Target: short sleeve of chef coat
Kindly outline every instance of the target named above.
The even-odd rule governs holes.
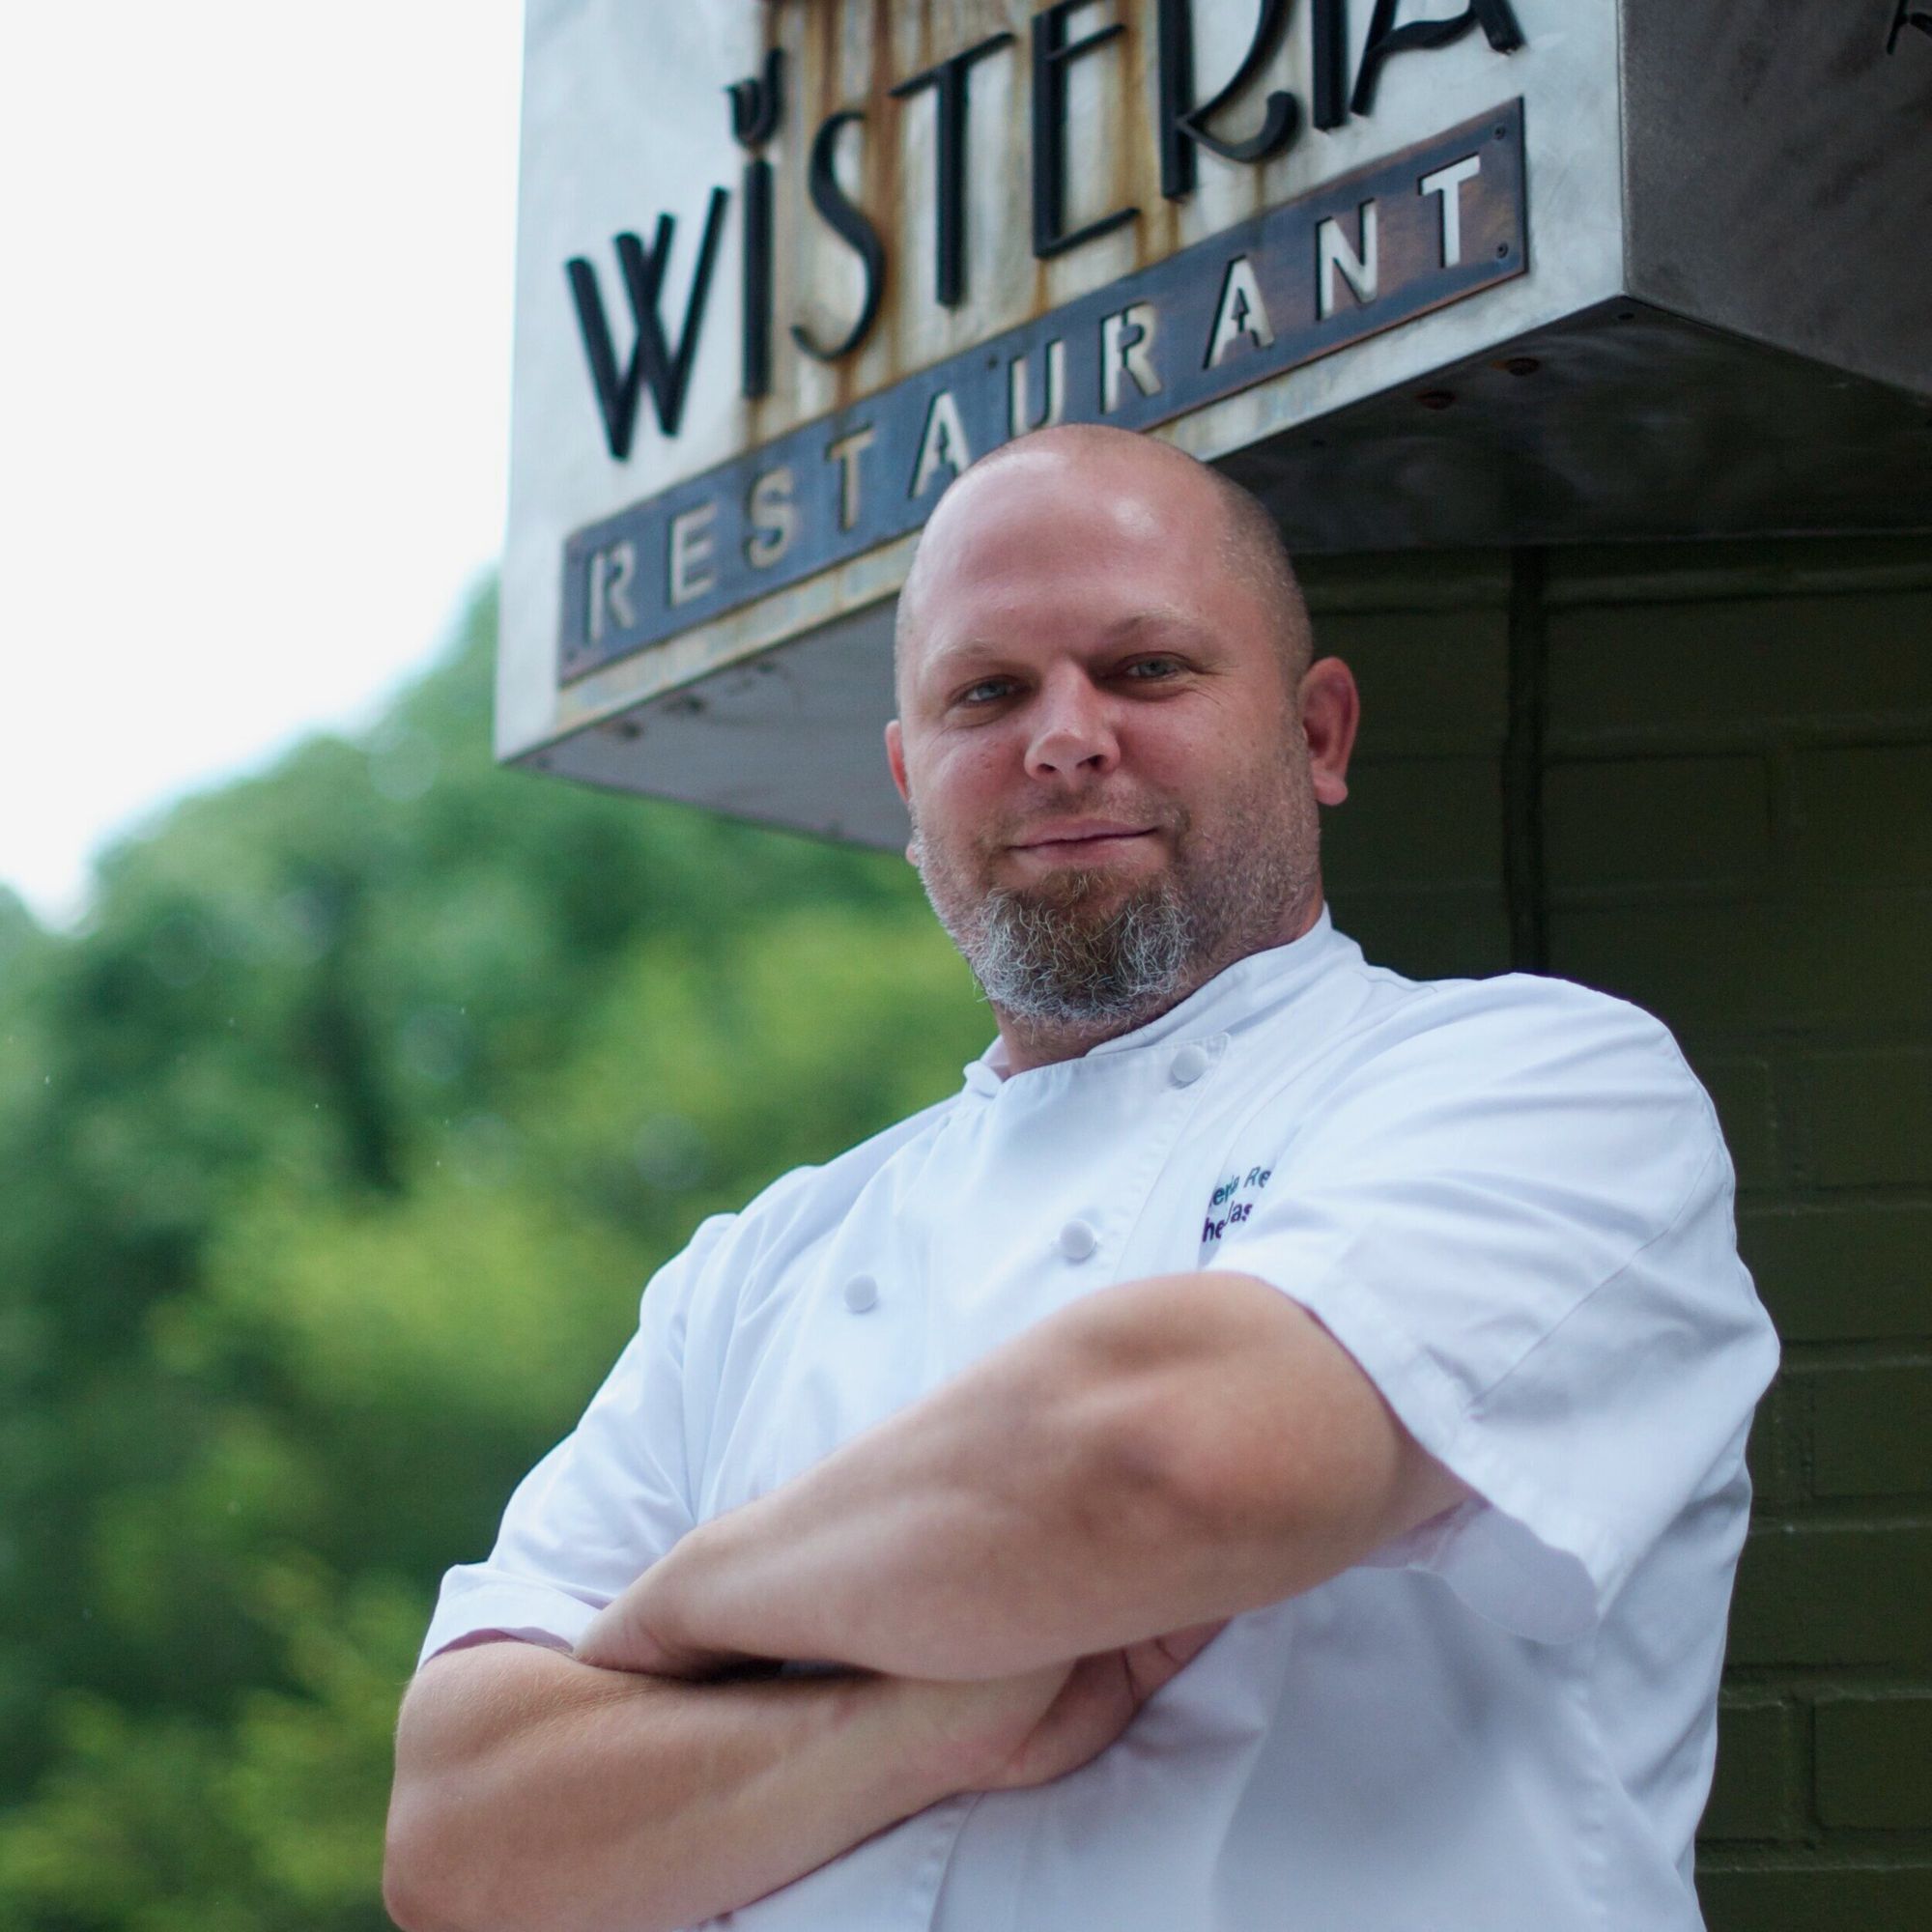
[[[494,1548],[485,1562],[454,1567],[445,1574],[418,1664],[457,1643],[489,1634],[571,1650],[599,1610],[694,1526],[686,1461],[682,1386],[685,1329],[691,1293],[708,1258],[735,1217],[716,1216],[701,1225],[687,1247],[653,1277],[641,1298],[639,1327],[573,1431],[522,1480],[506,1508]]]
[[[1429,988],[1405,1037],[1368,1056],[1303,1118],[1281,1125],[1275,1174],[1209,1265],[1264,1279],[1306,1307],[1355,1358],[1415,1438],[1478,1494],[1369,1560],[1435,1573],[1477,1612],[1533,1641],[1566,1642],[1592,1630],[1630,1573],[1727,1458],[1737,1459],[1753,1406],[1776,1369],[1778,1346],[1736,1251],[1730,1163],[1711,1105],[1664,1028],[1634,1008],[1559,981],[1515,976]],[[1270,1122],[1253,1122],[1256,1151],[1266,1153]]]

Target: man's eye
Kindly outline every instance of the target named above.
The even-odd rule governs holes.
[[[1122,674],[1131,681],[1153,681],[1173,676],[1179,671],[1179,661],[1169,657],[1136,660],[1124,668]]]
[[[1003,679],[985,679],[968,688],[960,694],[960,701],[969,704],[980,704],[994,701],[1008,694],[1010,688],[1009,681]]]

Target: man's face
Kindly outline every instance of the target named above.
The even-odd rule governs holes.
[[[911,856],[937,912],[1000,1009],[1048,1025],[1105,1027],[1162,1009],[1244,953],[1295,937],[1319,910],[1317,787],[1278,635],[1283,619],[1226,560],[1224,508],[1212,488],[1171,452],[1135,444],[1096,452],[1040,447],[955,485],[929,530],[900,669],[900,717],[887,746],[915,822]]]

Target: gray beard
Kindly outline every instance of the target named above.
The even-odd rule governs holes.
[[[1108,872],[1068,872],[1021,892],[996,887],[977,891],[964,866],[928,852],[915,810],[912,851],[931,906],[996,1009],[1029,1029],[1106,1037],[1146,1023],[1193,991],[1207,977],[1244,954],[1275,943],[1284,923],[1296,926],[1319,892],[1318,836],[1313,796],[1258,782],[1242,800],[1218,846],[1195,850],[1184,814],[1165,820],[1184,855],[1179,864],[1130,892],[1103,916],[1094,907],[1118,887]]]
[[[970,930],[952,932],[991,1005],[1016,1019],[1037,1025],[1081,1028],[1120,1023],[1168,1004],[1179,991],[1197,952],[1195,922],[1172,882],[1162,878],[1130,896],[1097,923],[1080,918],[1080,905],[1107,885],[1104,875],[1076,873],[1065,879],[1051,900],[995,888],[979,905]]]

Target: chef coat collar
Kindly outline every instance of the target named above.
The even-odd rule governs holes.
[[[1243,956],[1149,1024],[1098,1043],[1082,1056],[1025,1071],[1033,1075],[1078,1066],[1082,1062],[1227,1031],[1294,996],[1331,963],[1336,951],[1353,944],[1336,932],[1325,902],[1313,926],[1293,942]],[[985,1053],[963,1070],[968,1089],[982,1094],[996,1094],[1004,1083],[1015,1077],[1009,1067],[1005,1041],[997,1036]]]

